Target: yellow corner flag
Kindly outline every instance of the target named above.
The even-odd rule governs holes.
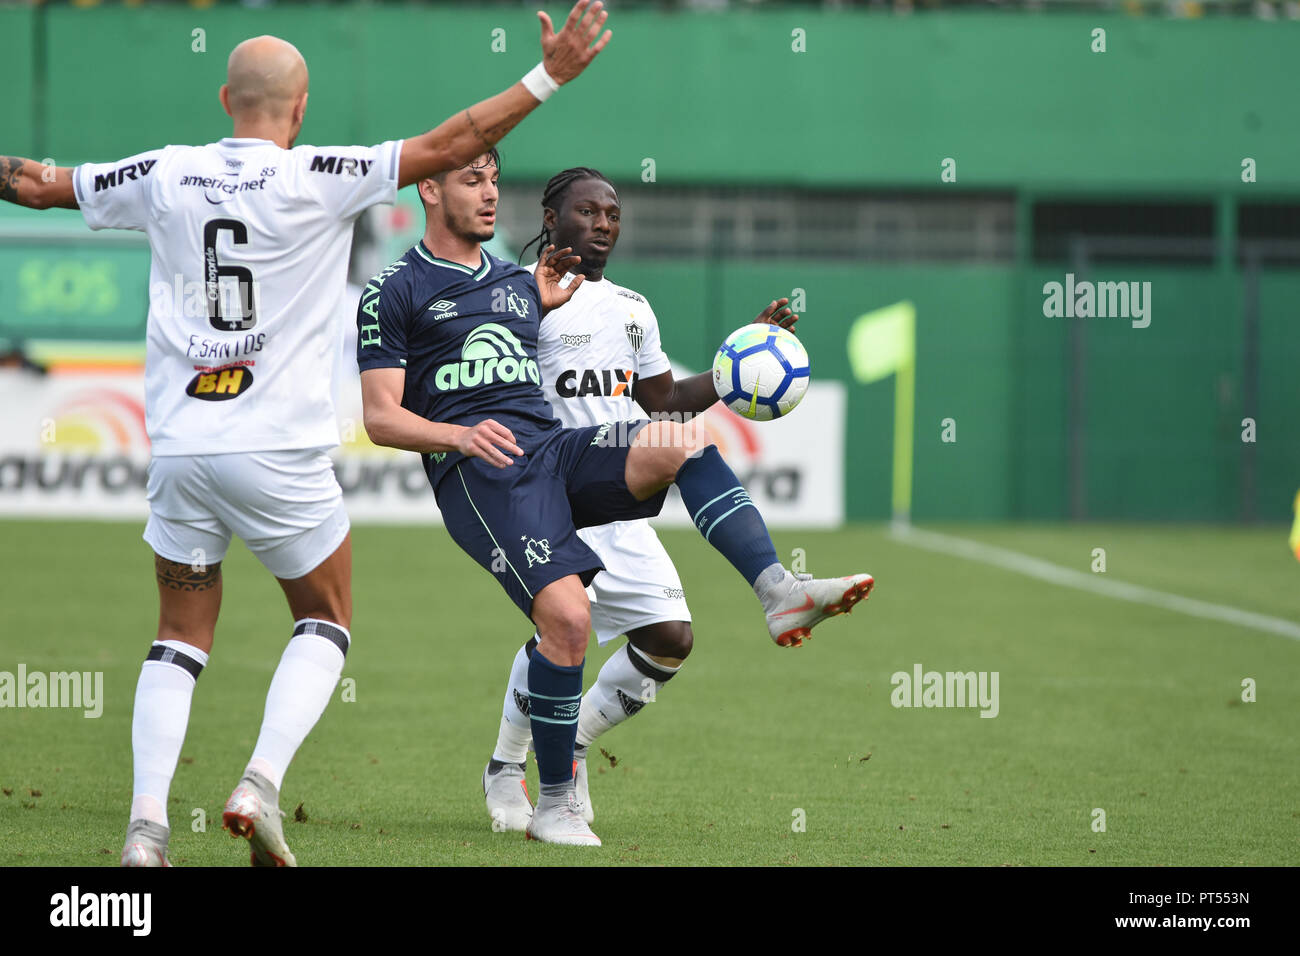
[[[868,384],[892,375],[896,375],[892,502],[893,517],[896,522],[910,522],[912,482],[915,385],[915,307],[909,300],[859,316],[853,324],[848,337],[847,350],[854,377],[859,383]]]
[[[1294,507],[1296,517],[1289,538],[1289,545],[1292,552],[1299,561],[1300,559],[1300,492],[1297,492]]]

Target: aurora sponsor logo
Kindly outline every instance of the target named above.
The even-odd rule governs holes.
[[[536,362],[528,357],[517,337],[504,326],[494,323],[487,323],[476,328],[465,340],[460,361],[438,367],[434,378],[436,387],[443,392],[497,383],[508,384],[530,381],[534,384],[540,384],[540,371]]]

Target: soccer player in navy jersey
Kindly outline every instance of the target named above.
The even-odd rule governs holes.
[[[494,235],[500,157],[494,148],[464,167],[419,182],[427,224],[423,239],[367,284],[358,309],[358,351],[366,430],[374,443],[420,452],[449,533],[463,550],[494,575],[541,636],[529,662],[530,719],[542,791],[526,832],[538,841],[599,846],[574,791],[573,760],[591,612],[585,588],[604,566],[576,529],[658,514],[670,484],[676,484],[699,532],[746,578],[766,612],[770,636],[781,646],[797,645],[820,620],[846,611],[871,592],[872,576],[800,580],[781,565],[760,514],[722,456],[690,426],[671,421],[609,423],[579,428],[563,428],[541,390],[537,334],[545,313],[566,303],[585,279],[565,274],[581,260],[568,249],[545,248],[534,273],[484,252],[480,245]]]

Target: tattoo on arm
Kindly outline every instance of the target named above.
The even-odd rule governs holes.
[[[493,145],[488,141],[475,122],[468,108],[465,111],[466,118],[474,132],[483,144],[489,151]]]
[[[23,171],[26,160],[20,157],[12,156],[2,156],[0,160],[0,200],[8,201],[15,204],[19,203],[18,194],[18,186],[23,177]]]
[[[155,567],[157,579],[160,586],[176,591],[200,591],[209,590],[220,583],[220,573],[221,561],[211,565],[201,566],[197,571],[192,564],[176,563],[155,554]]]

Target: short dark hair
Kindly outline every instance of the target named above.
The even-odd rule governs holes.
[[[430,177],[440,184],[444,183],[446,178],[451,172],[471,168],[483,168],[483,166],[476,166],[472,160],[453,170],[445,170]],[[496,165],[499,172],[501,167],[501,160],[498,148],[494,147],[485,153],[489,158],[492,164]]]
[[[561,171],[551,178],[545,187],[541,202],[543,209],[550,208],[558,213],[560,205],[571,186],[577,182],[589,179],[601,180],[614,189],[613,183],[601,171],[588,167],[573,167]],[[517,261],[521,263],[524,255],[531,246],[537,243],[539,258],[541,253],[550,242],[549,230],[543,225],[541,231],[523,247]]]

